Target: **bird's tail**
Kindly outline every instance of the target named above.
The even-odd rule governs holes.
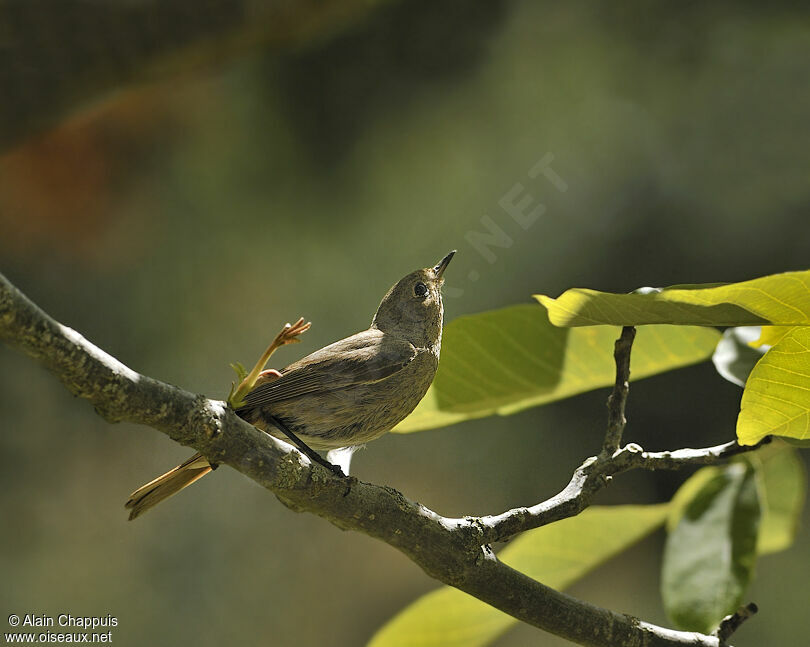
[[[125,505],[130,511],[129,520],[133,520],[147,510],[183,489],[205,475],[213,469],[212,465],[201,454],[197,453],[183,463],[139,488],[131,494]]]

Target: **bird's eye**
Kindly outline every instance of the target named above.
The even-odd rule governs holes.
[[[415,296],[421,298],[425,297],[428,293],[428,289],[426,285],[421,282],[417,282],[414,287],[414,292]]]

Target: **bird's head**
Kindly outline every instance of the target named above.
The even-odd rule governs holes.
[[[395,284],[383,298],[373,319],[372,326],[385,332],[402,336],[417,347],[428,347],[440,343],[443,318],[443,307],[441,289],[444,282],[443,274],[454,254],[454,249],[432,267],[420,269],[410,273]]]

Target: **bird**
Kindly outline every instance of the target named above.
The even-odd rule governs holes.
[[[424,396],[433,380],[439,363],[444,313],[441,290],[446,269],[455,253],[454,249],[433,266],[411,272],[391,287],[380,302],[369,328],[328,345],[277,371],[264,371],[256,386],[236,402],[235,413],[259,429],[285,441],[293,440],[308,455],[342,475],[341,469],[325,461],[314,450],[339,450],[361,446],[383,435],[406,417]],[[198,453],[173,469],[134,491],[125,504],[131,520],[209,473],[217,466]]]

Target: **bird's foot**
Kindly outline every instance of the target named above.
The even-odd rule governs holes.
[[[309,457],[330,471],[336,476],[343,479],[348,478],[340,466],[332,463],[325,459],[315,452],[314,451]]]

